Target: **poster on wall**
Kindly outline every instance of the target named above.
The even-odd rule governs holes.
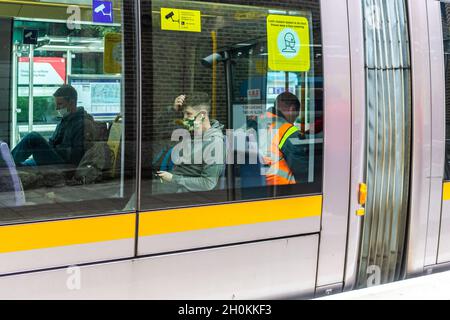
[[[66,74],[66,61],[64,58],[54,57],[36,57],[32,60],[34,61],[33,80],[34,85],[43,85],[56,86],[65,84]],[[20,57],[18,67],[18,85],[29,85],[29,57]]]

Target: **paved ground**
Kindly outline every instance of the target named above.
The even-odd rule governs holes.
[[[438,273],[388,284],[349,292],[318,299],[319,300],[450,300],[450,271],[446,272]]]

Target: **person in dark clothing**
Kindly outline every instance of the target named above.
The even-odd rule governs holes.
[[[93,117],[86,112],[82,107],[77,108],[77,92],[72,86],[66,85],[62,85],[54,94],[56,109],[61,118],[60,122],[57,126],[51,138],[47,141],[43,136],[36,132],[32,132],[25,136],[12,151],[12,155],[16,164],[20,166],[32,156],[34,162],[37,166],[63,164],[78,166],[83,156],[88,149],[94,138],[94,130],[95,126]]]
[[[266,178],[266,184],[270,186],[303,183],[307,182],[308,172],[308,151],[307,146],[301,142],[305,139],[297,127],[293,124],[298,116],[300,109],[300,103],[297,97],[289,92],[286,92],[279,95],[276,100],[274,107],[267,110],[265,114],[261,116],[259,124],[259,131],[265,133],[260,140],[260,151],[267,167]]]

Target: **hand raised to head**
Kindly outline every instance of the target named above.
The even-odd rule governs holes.
[[[175,111],[181,111],[183,107],[183,105],[186,99],[186,95],[181,95],[177,97],[174,102],[174,106],[173,106]]]

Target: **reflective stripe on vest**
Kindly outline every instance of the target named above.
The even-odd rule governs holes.
[[[279,149],[281,150],[289,137],[296,132],[300,131],[299,130],[296,126],[292,126],[284,135],[279,145]]]

